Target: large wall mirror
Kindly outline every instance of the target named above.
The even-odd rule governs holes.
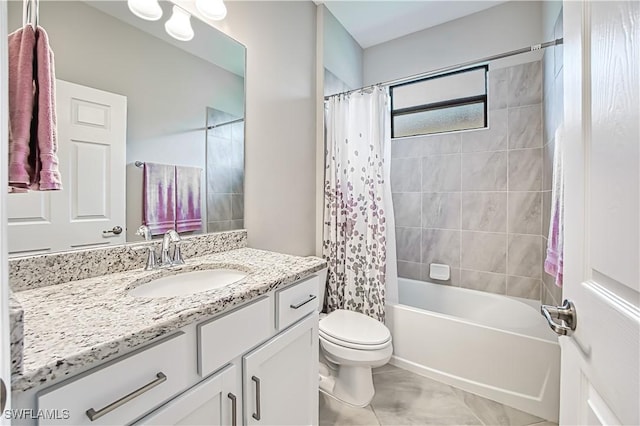
[[[47,31],[55,61],[59,157],[64,190],[60,191],[17,193],[8,193],[9,249],[11,257],[116,245],[142,240],[135,232],[144,221],[143,168],[145,163],[161,164],[200,174],[200,186],[191,179],[189,191],[198,188],[199,195],[189,193],[189,203],[199,199],[200,214],[191,212],[190,221],[199,216],[202,226],[189,226],[186,233],[215,232],[243,228],[245,57],[245,47],[206,23],[191,16],[194,38],[189,41],[178,41],[166,33],[164,23],[171,17],[173,3],[160,2],[164,13],[159,21],[145,21],[131,14],[126,1],[40,1],[39,24]],[[9,30],[22,27],[22,2],[8,2]],[[176,171],[176,192],[186,180]]]

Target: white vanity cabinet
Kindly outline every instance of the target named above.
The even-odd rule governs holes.
[[[318,314],[313,314],[243,357],[244,418],[247,425],[307,425],[316,424],[318,420],[318,334]]]
[[[63,414],[54,419],[23,419],[14,424],[27,425],[63,424],[86,425],[316,425],[318,421],[318,303],[319,276],[313,275],[289,286],[261,296],[243,305],[198,324],[191,324],[149,345],[77,375],[44,388],[15,394],[13,407]]]
[[[136,425],[181,425],[200,426],[209,425],[213,426],[226,425],[235,426],[239,424],[241,412],[240,401],[240,391],[237,384],[237,377],[238,369],[235,365],[231,364],[218,373],[198,384],[164,405],[140,421]]]

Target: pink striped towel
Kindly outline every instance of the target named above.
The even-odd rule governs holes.
[[[554,160],[553,165],[553,182],[551,206],[552,207],[548,238],[548,244],[544,266],[545,272],[554,277],[556,286],[562,287],[563,283],[564,221],[564,180],[563,159],[562,155],[563,135],[562,124],[557,130],[555,136]]]
[[[36,165],[35,181],[31,189],[44,190],[58,190],[62,189],[61,177],[58,169],[56,113],[54,56],[50,48],[47,32],[41,27],[37,27],[36,48],[37,72],[36,78],[37,86],[37,134],[38,158]]]
[[[176,166],[176,229],[178,233],[192,231],[200,231],[202,228],[201,203],[201,181],[202,169],[197,167]]]
[[[35,42],[35,32],[30,24],[8,35],[9,77],[9,115],[10,125],[9,156],[9,176],[8,183],[11,188],[26,189],[31,184],[35,169],[35,137],[31,138],[31,126],[34,103],[34,77],[33,73]]]
[[[174,229],[176,221],[176,189],[175,166],[155,163],[145,163],[143,169],[143,223],[149,227],[152,235],[160,235],[171,229]]]

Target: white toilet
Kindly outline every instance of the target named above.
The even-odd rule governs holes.
[[[391,335],[389,329],[382,323],[361,313],[345,310],[337,310],[325,316],[321,315],[319,326],[320,350],[320,362],[326,365],[320,367],[320,390],[350,405],[361,407],[367,406],[371,401],[375,393],[371,369],[387,364],[393,352]],[[321,280],[321,286],[320,295],[324,295],[325,280]]]

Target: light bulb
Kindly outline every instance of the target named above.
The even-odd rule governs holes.
[[[132,13],[142,19],[151,21],[155,21],[161,18],[162,14],[162,10],[157,0],[128,0],[127,3],[129,8]]]
[[[227,13],[226,7],[223,0],[196,0],[196,6],[199,12],[205,17],[212,20],[221,20],[225,18]]]
[[[169,20],[165,23],[165,29],[167,33],[176,39],[182,41],[190,41],[194,36],[194,32],[191,26],[190,21],[191,15],[187,12],[174,4],[172,11],[172,15]]]

